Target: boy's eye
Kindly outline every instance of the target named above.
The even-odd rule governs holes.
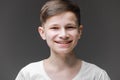
[[[52,27],[49,29],[54,29],[55,30],[60,28],[57,27]]]
[[[73,26],[70,26],[66,27],[66,29],[75,29],[77,28]]]

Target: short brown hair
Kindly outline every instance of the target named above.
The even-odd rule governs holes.
[[[80,10],[79,6],[69,0],[48,0],[44,5],[41,10],[40,13],[40,20],[41,24],[44,24],[48,18],[49,18],[55,15],[68,11],[73,12],[75,14],[78,21],[79,26],[80,24]]]

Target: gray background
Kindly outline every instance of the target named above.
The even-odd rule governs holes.
[[[39,11],[41,7],[46,0],[0,0],[0,80],[14,80],[16,76],[20,69],[31,62],[37,61],[41,60],[45,58],[49,55],[49,50],[45,43],[39,36],[38,31],[37,33],[37,28],[40,24],[39,19]],[[119,0],[72,0],[79,4],[81,8],[82,22],[83,26],[84,24],[84,29],[82,38],[79,43],[76,50],[78,56],[86,61],[93,63],[97,65],[106,70],[111,78],[111,80],[119,80],[120,78],[120,73],[119,75],[120,67],[120,35],[119,37],[120,31],[120,5]]]

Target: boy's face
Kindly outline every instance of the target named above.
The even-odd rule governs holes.
[[[77,43],[80,38],[81,33],[82,29],[82,28],[81,24],[79,27],[78,25],[76,16],[71,12],[66,12],[59,14],[52,17],[48,18],[44,25],[44,26],[38,28],[38,30],[42,38],[43,39],[47,41],[48,46],[49,46],[52,53],[60,53],[58,54],[70,53],[72,52]]]

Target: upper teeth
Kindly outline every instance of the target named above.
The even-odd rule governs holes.
[[[56,43],[65,44],[71,42],[69,41],[65,42],[58,42]]]

